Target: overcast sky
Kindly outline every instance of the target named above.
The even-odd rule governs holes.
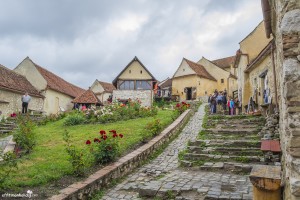
[[[16,67],[27,55],[36,63],[67,80],[83,88],[88,88],[96,78],[102,81],[111,82],[136,55],[148,69],[159,81],[173,76],[183,57],[196,62],[203,56],[211,60],[234,55],[239,46],[239,42],[255,28],[262,19],[260,0],[80,0],[0,0],[0,64],[12,69]]]

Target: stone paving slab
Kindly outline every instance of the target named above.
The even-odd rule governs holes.
[[[139,199],[154,199],[154,196],[169,199],[182,199],[216,199],[220,198],[227,199],[249,199],[252,195],[252,185],[248,177],[248,176],[217,172],[197,171],[188,171],[188,169],[180,168],[178,160],[178,152],[186,148],[186,145],[189,140],[195,140],[202,129],[202,120],[205,114],[204,110],[205,104],[202,104],[198,110],[176,139],[155,159],[148,164],[143,166],[127,177],[123,182],[108,190],[105,194],[102,199],[108,200]]]

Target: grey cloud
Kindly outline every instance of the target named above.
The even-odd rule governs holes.
[[[232,14],[247,9],[248,4],[255,4],[260,13],[260,1],[232,0],[191,0],[187,1],[177,0],[117,0],[87,0],[83,1],[75,0],[62,0],[40,1],[28,0],[24,1],[14,0],[6,1],[0,0],[0,28],[0,63],[8,67],[13,68],[27,56],[42,66],[71,82],[85,88],[91,85],[95,79],[111,82],[135,55],[139,58],[157,79],[161,80],[173,75],[183,56],[197,62],[202,56],[209,58],[223,57],[234,54],[238,47],[238,42],[258,24],[262,17],[250,13],[249,18],[241,19],[230,25],[214,29],[220,35],[215,40],[211,41],[206,38],[200,39],[201,42],[206,41],[205,46],[199,43],[199,35],[210,30],[204,19],[210,20],[213,13]],[[141,26],[134,31],[123,32],[112,27],[113,23],[120,22],[130,14],[142,17],[146,17]],[[208,33],[206,37],[215,33]]]

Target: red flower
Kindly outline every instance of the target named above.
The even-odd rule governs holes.
[[[104,134],[102,137],[103,140],[106,140],[107,138],[106,134],[105,136]]]
[[[95,137],[94,142],[98,142],[99,144],[100,140],[101,139],[96,138]]]
[[[103,135],[107,133],[103,130],[100,130],[100,134]]]
[[[123,134],[119,134],[119,137],[122,138],[123,138]]]
[[[119,134],[114,133],[113,136],[114,138],[119,136],[117,135]]]
[[[109,132],[114,133],[112,134],[116,134],[116,130],[110,130]]]
[[[178,102],[176,105],[177,108],[181,106],[180,105]]]
[[[90,139],[89,141],[88,139],[86,142],[87,145],[90,145],[91,143]]]

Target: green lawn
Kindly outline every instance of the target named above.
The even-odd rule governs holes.
[[[29,186],[35,186],[42,185],[51,181],[56,180],[65,175],[71,173],[71,165],[68,161],[68,156],[65,150],[63,138],[63,133],[65,129],[69,131],[73,143],[79,148],[85,148],[87,155],[89,155],[88,146],[84,143],[88,139],[92,139],[99,136],[99,130],[104,130],[108,131],[113,129],[125,136],[120,141],[121,152],[125,152],[141,141],[147,123],[153,121],[154,117],[149,117],[145,118],[133,119],[132,120],[116,122],[117,123],[100,124],[96,125],[94,124],[71,126],[63,126],[63,120],[47,124],[36,128],[37,136],[37,144],[32,153],[21,158],[19,164],[19,168],[15,173],[11,174],[11,178],[7,180],[6,185],[11,188]],[[158,114],[155,118],[160,119],[164,127],[165,127],[172,122],[172,111],[168,110],[159,110]],[[86,159],[91,162],[91,157]]]

